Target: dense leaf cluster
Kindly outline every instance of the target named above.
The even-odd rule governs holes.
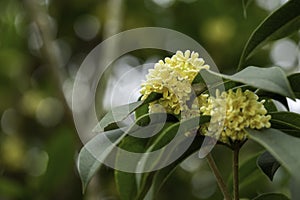
[[[300,114],[289,112],[286,97],[293,99],[300,98],[299,94],[300,74],[286,75],[280,67],[261,68],[256,66],[245,67],[246,60],[267,42],[285,37],[300,28],[300,2],[296,0],[291,0],[269,16],[257,27],[250,37],[243,51],[238,68],[241,70],[232,75],[221,74],[210,70],[202,70],[193,81],[193,87],[198,94],[205,93],[224,84],[226,90],[239,88],[243,90],[248,89],[256,93],[262,99],[266,100],[265,106],[271,116],[271,128],[258,130],[248,129],[249,139],[263,146],[267,150],[260,155],[253,157],[240,166],[240,180],[249,178],[250,174],[256,170],[258,166],[271,180],[279,167],[283,166],[296,181],[300,182],[300,177],[298,171],[300,167]],[[160,98],[160,94],[153,93],[145,100],[130,104],[128,110],[128,105],[119,107],[105,115],[94,131],[103,131],[85,145],[79,154],[78,169],[85,189],[91,178],[102,165],[98,158],[100,157],[104,159],[111,154],[109,143],[102,143],[102,137],[108,137],[113,145],[131,152],[139,152],[146,153],[162,148],[173,139],[181,126],[185,127],[184,130],[192,130],[210,120],[210,116],[200,116],[197,124],[189,123],[192,119],[182,122],[178,120],[178,116],[169,115],[164,121],[154,120],[159,119],[158,114],[149,114],[148,109],[149,103]],[[197,135],[187,150],[174,162],[164,168],[139,174],[132,173],[115,170],[115,179],[121,198],[125,200],[143,199],[147,196],[153,198],[169,176],[182,161],[201,147],[205,136]],[[181,140],[174,148],[172,152],[165,152],[155,160],[147,161],[147,156],[142,157],[136,165],[141,164],[155,168],[156,163],[163,161],[166,157],[171,156],[185,140]],[[115,122],[120,122],[132,113],[135,113],[135,121],[130,127],[117,127]],[[272,199],[288,199],[283,194],[269,194],[259,195],[255,200]],[[150,134],[156,127],[161,127],[161,122],[163,125],[158,134],[146,139],[132,136],[133,133]],[[287,111],[279,111],[274,104],[274,100],[281,102],[286,107]],[[114,156],[115,162],[126,162],[121,153],[115,152]],[[208,86],[203,77],[211,80]],[[257,166],[251,164],[257,159]],[[118,115],[111,115],[117,111]],[[218,82],[212,80],[223,80]]]

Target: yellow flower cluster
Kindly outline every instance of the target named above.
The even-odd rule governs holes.
[[[204,59],[200,58],[198,53],[187,50],[186,52],[177,51],[175,55],[170,58],[168,57],[162,60],[155,64],[154,69],[150,69],[145,81],[142,85],[140,92],[143,95],[141,100],[145,100],[152,92],[160,93],[164,96],[158,100],[154,102],[150,103],[149,108],[150,112],[160,112],[165,111],[172,114],[178,114],[182,111],[186,109],[186,103],[189,99],[192,91],[191,84],[195,77],[201,69],[207,69],[210,67],[204,63]]]
[[[211,122],[206,124],[201,127],[201,132],[205,135],[217,138],[220,142],[229,143],[232,141],[241,141],[247,138],[246,128],[256,129],[269,128],[271,125],[269,121],[271,116],[267,115],[267,111],[263,105],[264,101],[258,101],[258,96],[249,90],[243,92],[240,88],[235,91],[231,90],[220,93],[217,89],[216,98],[207,94],[202,94],[193,100],[191,97],[192,91],[191,84],[194,79],[201,69],[209,69],[202,58],[199,58],[199,54],[188,50],[184,52],[178,51],[170,58],[166,58],[155,64],[154,69],[150,69],[145,81],[140,91],[142,95],[142,100],[144,100],[153,92],[162,94],[161,98],[149,104],[149,109],[150,113],[159,112],[167,112],[173,114],[181,114],[181,119],[186,119],[197,116],[204,115],[211,115]],[[194,102],[190,105],[188,105],[190,101]]]
[[[266,115],[267,111],[263,104],[264,100],[258,102],[258,96],[249,90],[243,92],[240,88],[235,91],[231,90],[221,93],[221,95],[219,91],[216,92],[216,97],[209,97],[207,102],[201,106],[200,110],[203,115],[211,115],[212,117],[210,125],[206,125],[202,127],[202,134],[217,138],[222,142],[227,143],[238,140],[241,141],[247,138],[247,134],[245,128],[257,129],[266,128],[270,128],[271,125],[269,121],[272,117],[270,115]],[[217,134],[219,129],[220,129],[219,134]]]

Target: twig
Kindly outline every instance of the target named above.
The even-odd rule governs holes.
[[[234,196],[234,200],[239,200],[239,154],[240,146],[238,145],[236,145],[233,152],[233,186]]]
[[[206,158],[207,158],[208,163],[215,176],[219,187],[223,195],[225,200],[229,200],[231,199],[230,194],[220,173],[212,156],[211,153],[209,153]]]

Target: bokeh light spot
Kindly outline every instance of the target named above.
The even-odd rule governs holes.
[[[1,127],[3,132],[7,134],[12,134],[17,132],[17,128],[19,123],[18,116],[18,114],[16,110],[10,108],[10,109],[5,110],[2,115],[1,120]]]
[[[235,23],[233,19],[229,17],[223,17],[221,18],[210,19],[205,22],[204,27],[205,28],[201,27],[200,31],[200,35],[201,34],[208,40],[215,43],[225,43],[227,42],[234,37],[236,31],[236,27]]]
[[[171,6],[175,3],[175,0],[152,0],[154,3],[164,8],[167,8]]]
[[[32,176],[39,176],[45,173],[46,172],[49,159],[49,158],[48,154],[44,151],[40,150],[39,149],[34,147],[27,151],[25,166],[27,173],[31,175]]]
[[[287,70],[288,70],[296,66],[298,61],[299,53],[299,48],[295,42],[290,39],[284,39],[277,41],[274,43],[272,48],[270,54],[271,59],[274,64],[282,67]]]
[[[0,149],[1,163],[8,167],[6,168],[13,171],[14,170],[19,170],[23,168],[23,166],[25,155],[25,145],[23,140],[17,136],[13,135],[11,136],[4,137],[2,141],[1,142]]]
[[[62,103],[58,100],[54,98],[50,97],[42,100],[39,104],[36,111],[36,117],[37,119],[43,126],[50,127],[57,125],[61,120],[64,112]]]
[[[197,197],[201,199],[205,199],[210,197],[211,196],[215,193],[217,187],[214,175],[209,171],[205,171],[203,170],[193,175],[191,182],[192,184],[192,188],[193,194]]]
[[[82,39],[86,41],[88,41],[94,38],[97,34],[100,28],[100,24],[99,20],[95,17],[91,15],[82,15],[75,21],[74,26],[74,30],[77,36]]]

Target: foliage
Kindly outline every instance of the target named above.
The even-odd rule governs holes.
[[[105,104],[106,92],[111,93],[110,81],[119,73],[123,73],[127,64],[140,65],[149,60],[164,57],[167,52],[146,49],[129,53],[131,59],[126,65],[116,69],[116,62],[110,67],[114,70],[106,72],[97,89],[98,95],[96,101],[100,122],[93,132],[98,135],[83,147],[80,153],[77,151],[83,146],[76,132],[71,111],[72,97],[72,87],[75,75],[85,56],[97,45],[108,37],[124,30],[141,27],[164,27],[179,31],[195,39],[210,53],[222,73],[231,74],[236,70],[239,60],[243,75],[246,66],[254,66],[256,70],[264,71],[272,80],[271,70],[277,71],[276,80],[270,82],[257,91],[255,79],[245,78],[235,75],[211,74],[219,79],[223,77],[226,90],[239,87],[249,89],[266,101],[265,106],[272,117],[271,122],[272,128],[294,138],[299,137],[299,114],[279,110],[275,107],[273,98],[288,107],[287,96],[299,98],[299,73],[285,76],[280,68],[256,68],[260,66],[268,67],[273,62],[269,57],[273,40],[286,37],[299,27],[298,2],[293,0],[261,22],[269,14],[256,1],[248,0],[233,3],[217,0],[202,1],[188,0],[145,0],[141,1],[123,0],[50,1],[46,0],[1,0],[0,5],[0,111],[1,115],[0,144],[0,199],[18,200],[23,199],[112,199],[119,199],[118,189],[125,199],[134,196],[150,198],[152,194],[162,200],[167,199],[221,199],[222,195],[216,188],[205,163],[198,158],[196,163],[197,169],[184,169],[184,164],[191,158],[193,153],[197,154],[204,138],[198,134],[181,157],[166,167],[153,172],[142,174],[125,173],[111,169],[95,159],[87,149],[93,149],[104,157],[110,155],[108,144],[99,145],[105,136],[122,148],[138,152],[159,148],[168,142],[179,125],[178,116],[168,115],[164,128],[160,133],[161,137],[153,137],[151,141],[139,140],[127,135],[129,126],[123,126],[122,120],[129,114],[127,110],[117,107],[113,109],[114,115],[120,117],[112,119],[109,108]],[[284,170],[286,160],[281,160],[281,151],[260,139],[249,139],[242,151],[240,171],[240,196],[254,198],[258,193],[273,192],[284,192],[289,198],[298,194],[288,194],[289,178]],[[228,164],[231,154],[230,150],[218,144],[213,151],[213,156],[218,158],[215,162],[220,168],[230,188],[232,184],[233,176]],[[148,112],[148,103],[159,97],[152,98],[148,102],[138,101],[133,103],[129,112],[135,115],[135,120],[131,125],[147,126],[151,121]],[[266,160],[260,160],[260,168],[256,167],[256,159],[262,151],[260,143],[267,146],[273,154]],[[206,85],[201,84],[201,74],[195,80],[194,87],[199,93],[208,92]],[[124,84],[114,100],[122,99],[124,93],[128,93],[129,82]],[[285,198],[281,194],[268,194],[257,197],[260,198]],[[295,70],[296,66],[283,70],[289,74]],[[201,123],[207,122],[209,116],[198,118]],[[269,178],[272,174],[274,184],[260,171],[261,168]],[[297,35],[293,34],[289,39],[297,42]],[[249,35],[260,22],[259,26],[249,39]],[[80,178],[84,183],[85,193],[81,191],[82,184]],[[217,88],[220,82],[208,89]],[[247,9],[247,19],[242,15]],[[245,53],[240,57],[242,48]],[[275,170],[278,163],[282,166]],[[247,47],[243,44],[248,40]],[[158,123],[152,125],[157,128]],[[112,180],[115,175],[117,181]],[[48,50],[43,47],[48,46]]]
[[[299,146],[300,146],[299,133],[299,128],[300,122],[298,114],[286,111],[278,111],[276,107],[272,107],[266,106],[271,117],[271,124],[272,128],[265,128],[260,130],[248,129],[249,139],[263,146],[267,151],[258,157],[256,156],[240,168],[241,172],[241,180],[248,179],[249,170],[256,170],[257,166],[253,165],[253,160],[257,160],[258,167],[272,180],[279,167],[283,166],[296,181],[300,179],[298,171],[300,167]],[[280,67],[260,68],[256,66],[249,66],[244,69],[232,75],[225,75],[208,70],[200,73],[202,77],[218,77],[224,80],[226,85],[226,90],[235,89],[238,87],[245,87],[257,92],[264,99],[270,102],[274,99],[283,99],[279,97],[295,99],[298,95],[298,87],[294,87],[299,84],[299,74],[295,74],[287,76]],[[249,56],[255,53],[260,47],[268,42],[289,36],[293,32],[299,29],[300,10],[300,2],[296,0],[291,0],[267,17],[255,30],[250,37],[240,58],[239,69],[243,68]],[[197,136],[190,147],[180,158],[170,165],[164,168],[138,174],[131,172],[123,172],[115,169],[115,180],[121,199],[127,200],[138,199],[144,199],[146,196],[154,199],[165,180],[184,159],[196,151],[201,146],[203,139],[203,135],[201,140]],[[120,134],[120,129],[116,128],[112,130],[101,133],[90,141],[87,145],[91,143],[103,142],[103,145],[95,146],[94,151],[100,153],[104,152],[106,158],[109,153],[110,141],[105,142],[98,138],[106,136],[111,137],[117,136],[113,141],[114,144],[121,148],[131,152],[139,152],[148,153],[161,148],[173,139],[174,135],[177,131],[179,126],[189,125],[184,132],[194,129],[206,121],[201,118],[196,127],[187,123],[187,121],[176,122],[171,120],[166,122],[165,126],[159,131],[158,135],[147,139],[130,136],[138,130],[131,128],[127,129],[124,133]],[[79,155],[78,161],[79,171],[85,188],[92,175],[96,174],[96,169],[101,166],[96,156],[87,156],[85,146]],[[146,156],[142,156],[136,163],[138,173],[138,166],[151,166],[155,167],[157,163],[161,162],[177,150],[175,145],[173,151],[167,152],[163,152],[156,160],[152,160]],[[289,199],[281,194],[262,194],[253,199]],[[201,83],[201,88],[211,89],[211,86],[201,82],[202,79],[197,76],[193,83],[196,90],[203,94],[203,89],[197,89],[197,84]],[[136,124],[145,117],[149,116],[148,109],[138,110],[138,118],[136,118]],[[228,145],[234,152],[238,152],[239,150],[247,140],[241,143],[233,142]],[[112,117],[109,112],[99,123],[104,129],[108,122],[103,123],[104,120],[114,122]],[[120,151],[115,158],[117,163],[126,162]],[[138,109],[142,102],[136,102],[137,106],[131,107],[130,112]],[[151,126],[155,126],[151,121],[151,125],[143,124],[141,129],[146,130]],[[85,165],[88,162],[98,162],[97,167]],[[235,188],[235,199],[239,199],[237,188]],[[232,180],[237,184],[236,174],[234,174]],[[192,145],[196,143],[196,148]],[[117,131],[119,134],[115,135]]]

